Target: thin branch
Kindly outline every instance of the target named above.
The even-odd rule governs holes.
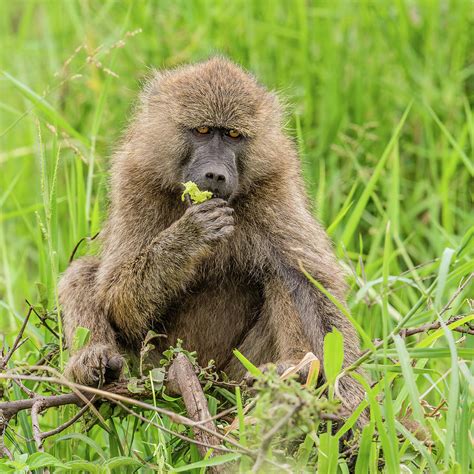
[[[31,366],[29,367],[25,367],[24,371],[26,374],[33,373],[34,371],[33,367],[43,366],[46,365],[51,362],[54,357],[59,354],[59,348],[55,348],[48,352]]]
[[[441,316],[447,311],[450,309],[452,304],[459,294],[463,292],[463,291],[469,284],[471,280],[474,276],[474,272],[473,272],[469,274],[464,283],[459,286],[452,296],[448,302],[441,310],[439,314]]]
[[[76,385],[70,382],[61,374],[51,367],[45,366],[29,366],[28,369],[38,371],[44,371],[52,373],[57,377],[46,378],[48,377],[23,375],[19,376],[18,375],[12,376],[8,374],[4,376],[0,373],[0,378],[12,379],[15,382],[23,380],[30,380],[41,383],[53,380],[59,385],[66,386],[71,389],[74,393],[69,395],[76,395],[78,402],[71,401],[66,404],[76,403],[80,406],[85,404],[89,405],[91,410],[102,424],[104,429],[109,432],[109,430],[103,417],[94,406],[90,402],[93,396],[86,397],[86,395],[79,390]],[[32,404],[40,398],[47,400],[45,408],[50,408],[50,398],[54,398],[51,402],[52,406],[59,406],[65,404],[63,403],[56,404],[55,396],[46,397],[42,395],[35,395],[30,401]],[[33,404],[24,406],[20,404],[20,410],[31,408]],[[18,400],[16,401],[6,403],[12,403],[25,402],[25,400]],[[5,413],[1,409],[0,407],[0,413]],[[8,414],[8,405],[6,411]]]
[[[116,383],[106,386],[102,389],[84,386],[55,377],[42,377],[30,375],[8,374],[0,374],[0,379],[5,379],[30,380],[67,386],[78,392],[69,394],[45,397],[40,397],[45,399],[45,408],[73,404],[81,406],[96,394],[98,399],[104,399],[114,402],[120,401],[124,403],[131,404],[146,410],[153,411],[166,416],[175,423],[184,425],[204,431],[242,450],[246,449],[234,440],[226,437],[186,417],[169,410],[164,409],[124,395],[122,394],[130,395],[128,388],[126,383]],[[39,397],[28,400],[20,400],[8,402],[0,402],[0,413],[9,419],[21,410],[30,409]],[[144,398],[151,398],[152,395],[150,391],[132,395]]]
[[[198,421],[197,422],[198,425],[203,424],[217,420],[238,410],[236,406],[232,406],[220,412],[213,416],[211,416],[202,420]]]
[[[9,449],[5,446],[3,439],[3,435],[2,438],[0,441],[0,458],[2,457],[6,457],[11,460],[13,460],[14,459],[12,454]]]
[[[90,237],[83,237],[78,241],[73,250],[70,256],[69,260],[69,264],[71,264],[74,259],[75,255],[81,244],[85,241],[91,241],[95,240],[100,233],[101,232],[97,232],[94,236]]]
[[[0,458],[3,457],[8,457],[11,461],[13,458],[12,454],[8,449],[5,444],[4,438],[7,425],[8,421],[6,417],[3,415],[1,411],[0,412]]]
[[[41,433],[41,438],[44,439],[51,436],[58,434],[66,429],[72,425],[82,417],[90,408],[90,404],[87,404],[80,409],[78,413],[71,418],[71,419],[52,430]],[[92,399],[91,402],[92,404]]]
[[[25,298],[25,300],[29,307],[40,320],[44,327],[49,330],[51,334],[52,334],[58,339],[60,339],[60,337],[56,331],[49,326],[45,318],[37,312],[33,305],[27,300]]]
[[[157,423],[145,417],[139,413],[131,409],[121,402],[117,402],[115,403],[123,409],[123,410],[136,417],[142,421],[155,427],[160,430],[177,437],[183,440],[193,444],[200,445],[208,449],[212,449],[216,451],[231,453],[236,453],[246,454],[250,456],[254,456],[254,453],[249,450],[245,449],[242,451],[238,449],[230,449],[225,447],[221,445],[210,445],[205,442],[198,441],[187,436],[169,429],[164,426]]]
[[[374,349],[368,349],[361,353],[360,357],[350,365],[344,368],[339,377],[340,378],[354,371],[368,359],[377,349],[383,345],[383,340],[374,341]],[[451,306],[454,301],[468,285],[474,276],[474,272],[472,272],[462,284],[456,290],[448,302],[442,309],[439,314],[441,316],[452,307]],[[401,333],[406,330],[397,325],[387,337],[389,343],[392,341],[394,336]],[[412,312],[422,304],[417,304],[409,311]],[[426,297],[432,292],[434,286],[433,284],[430,288]],[[327,384],[325,384],[319,389],[324,389]]]
[[[441,326],[441,322],[437,322],[424,324],[424,325],[414,328],[402,329],[399,334],[402,337],[408,337],[417,334],[426,332],[432,330],[438,330]],[[454,331],[467,334],[474,335],[474,330],[460,326],[450,330]],[[466,316],[460,315],[462,316],[454,316],[449,319],[443,323],[447,326],[461,319]]]
[[[19,346],[30,317],[34,308],[29,304],[29,309],[15,340],[12,346],[4,358],[0,362],[0,370],[4,369],[7,365],[10,359]]]
[[[13,382],[30,398],[33,398],[36,394],[36,393],[25,386],[22,382],[18,380],[14,380]]]

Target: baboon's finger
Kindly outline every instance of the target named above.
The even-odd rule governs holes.
[[[226,201],[222,199],[218,198],[214,198],[202,203],[194,205],[193,209],[195,209],[197,213],[198,212],[204,212],[213,209],[226,205]]]

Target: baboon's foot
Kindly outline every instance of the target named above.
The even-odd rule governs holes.
[[[102,344],[95,344],[83,348],[71,357],[65,369],[65,375],[69,378],[80,384],[90,386],[97,386],[118,380],[120,378],[124,364],[124,358],[119,354],[114,346]]]
[[[345,376],[340,380],[337,392],[337,396],[341,402],[337,415],[340,421],[333,422],[333,430],[335,434],[348,418],[352,415],[364,398],[365,393],[362,387],[359,383],[349,376]],[[307,381],[311,364],[309,363],[303,366],[297,371],[292,370],[300,363],[300,360],[293,360],[281,360],[274,363],[263,364],[258,367],[263,373],[267,372],[270,368],[276,368],[277,374],[285,378],[289,374],[296,374],[299,382],[303,384]],[[370,414],[368,408],[365,408],[359,415],[353,427],[342,435],[340,440],[342,444],[349,441],[352,438],[354,430],[360,430],[370,422]],[[243,380],[252,393],[257,377],[247,372]],[[320,373],[319,381],[323,376]]]

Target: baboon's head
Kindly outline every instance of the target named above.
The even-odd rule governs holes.
[[[142,98],[142,104],[137,123],[142,124],[133,132],[143,134],[147,157],[145,161],[147,170],[156,174],[162,186],[175,191],[180,191],[182,182],[195,181],[201,190],[209,190],[217,197],[229,199],[246,192],[260,180],[272,172],[277,165],[276,143],[281,133],[281,113],[276,97],[259,85],[253,77],[231,62],[222,58],[214,58],[205,62],[164,72],[157,72],[145,88]]]

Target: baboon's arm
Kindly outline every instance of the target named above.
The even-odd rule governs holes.
[[[325,334],[335,327],[344,335],[345,365],[352,363],[359,356],[359,342],[357,333],[349,321],[326,296],[321,293],[305,276],[300,269],[300,265],[340,302],[345,305],[345,285],[343,273],[335,257],[326,233],[305,207],[304,202],[297,202],[298,192],[288,193],[291,198],[286,204],[280,200],[274,206],[273,211],[267,212],[269,228],[273,227],[275,231],[268,234],[270,252],[268,266],[264,274],[265,305],[270,308],[275,332],[279,345],[283,348],[301,347],[302,340],[307,344],[319,359],[323,360],[323,342]]]
[[[263,316],[269,320],[277,345],[280,359],[301,358],[304,353],[310,350],[323,362],[323,348],[324,336],[335,327],[344,335],[344,366],[348,366],[358,358],[360,351],[358,335],[352,325],[336,306],[307,279],[300,269],[300,265],[340,302],[345,305],[345,284],[342,271],[335,257],[326,233],[305,207],[303,202],[298,202],[298,192],[286,193],[292,199],[285,203],[280,200],[272,206],[267,204],[265,229],[274,229],[273,233],[265,232],[270,251],[264,273],[264,291],[265,299]],[[345,406],[351,409],[361,401],[364,395],[362,387],[349,375],[340,379],[339,386]]]
[[[127,339],[141,340],[150,326],[150,320],[165,311],[171,299],[178,295],[181,290],[185,288],[193,278],[196,264],[204,250],[201,245],[197,245],[181,226],[176,223],[161,232],[155,239],[144,248],[118,262],[107,260],[103,263],[99,271],[98,282],[98,298],[102,303],[108,316],[120,333],[126,334]]]
[[[312,351],[311,345],[303,330],[302,322],[296,305],[286,281],[274,274],[271,276],[267,276],[264,288],[264,304],[262,308],[262,318],[269,327],[270,332],[274,335],[274,339],[276,354],[276,360],[295,361],[302,359],[307,352]]]
[[[126,240],[122,248],[120,238],[116,249],[104,255],[97,277],[98,291],[98,298],[111,322],[126,339],[136,342],[142,339],[153,322],[168,309],[171,302],[183,292],[194,279],[199,264],[212,249],[214,243],[227,236],[233,229],[232,209],[228,208],[223,200],[214,199],[205,203],[190,207],[181,218],[176,221],[141,248],[133,249],[130,244],[131,239]]]
[[[300,270],[292,267],[287,262],[281,262],[277,272],[265,285],[266,305],[273,309],[271,318],[274,322],[274,330],[281,353],[285,354],[285,357],[296,356],[299,350],[300,355],[310,350],[322,361],[324,336],[335,327],[344,335],[345,366],[351,363],[359,356],[359,346],[358,337],[352,325],[330,300],[309,282]],[[316,273],[316,279],[322,275]]]
[[[324,295],[296,268],[284,257],[280,256],[275,272],[267,281],[264,289],[266,300],[264,307],[268,310],[263,316],[269,319],[278,349],[278,362],[301,360],[306,352],[310,351],[315,354],[322,364],[324,360],[323,348],[324,336],[335,327],[344,335],[344,366],[348,366],[358,358],[360,354],[358,337],[356,331],[347,319],[328,298]],[[344,406],[351,412],[365,396],[362,386],[349,376],[345,376],[339,382],[339,390]],[[322,262],[318,265],[318,255],[313,255],[313,261],[309,258],[311,254],[306,253],[305,260],[301,260],[307,271],[323,284],[326,289],[337,297],[343,296],[336,289],[330,287],[333,275],[325,275],[321,273]],[[366,413],[361,419],[361,424],[365,419]]]
[[[97,271],[100,265],[100,260],[95,257],[83,257],[71,263],[60,280],[58,290],[60,303],[62,307],[63,329],[66,344],[72,351],[74,335],[77,327],[84,327],[90,330],[89,340],[90,344],[103,344],[116,346],[115,334],[106,316],[96,303],[95,292]]]

